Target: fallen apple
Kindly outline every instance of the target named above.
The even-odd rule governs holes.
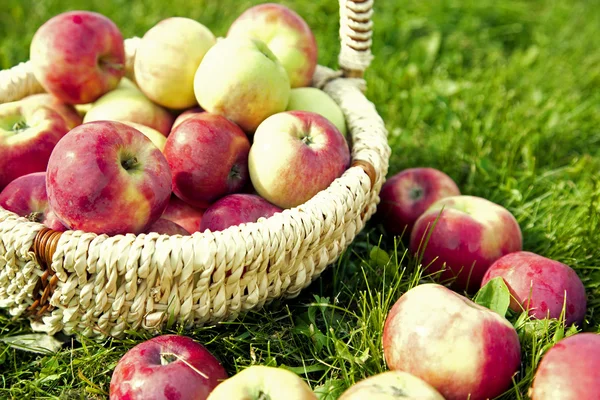
[[[257,195],[251,194],[237,193],[223,197],[208,207],[203,215],[199,230],[203,232],[207,229],[211,231],[221,231],[231,226],[258,221],[261,218],[267,218],[283,210]]]
[[[338,400],[395,400],[399,398],[409,400],[444,400],[437,390],[421,379],[408,373],[395,370],[397,371],[388,371],[371,376],[356,383],[342,393]]]

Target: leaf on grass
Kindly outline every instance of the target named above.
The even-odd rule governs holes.
[[[49,354],[57,352],[62,346],[64,343],[49,335],[45,334],[26,334],[22,335],[14,336],[0,338],[1,341],[16,349],[42,354]]]
[[[377,246],[375,246],[371,249],[370,254],[370,260],[376,265],[381,267],[385,267],[390,261],[390,257],[386,251]]]
[[[347,385],[344,380],[338,379],[332,379],[325,381],[324,385],[317,386],[314,390],[315,394],[319,400],[333,400],[338,399],[345,389]]]
[[[504,317],[505,317],[509,307],[510,301],[510,292],[504,281],[500,276],[492,279],[483,287],[479,290],[474,300],[478,304],[488,308]]]

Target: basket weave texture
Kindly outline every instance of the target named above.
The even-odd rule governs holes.
[[[53,334],[60,331],[70,334],[77,333],[90,337],[122,336],[126,330],[145,329],[155,331],[172,322],[189,326],[234,319],[242,312],[258,308],[276,298],[296,296],[334,262],[360,231],[376,209],[379,193],[387,172],[390,151],[385,126],[374,106],[363,94],[365,86],[362,74],[371,61],[371,37],[373,0],[362,1],[340,0],[340,30],[341,48],[338,72],[318,65],[312,84],[332,96],[344,112],[351,140],[352,166],[328,188],[301,205],[257,222],[232,227],[220,232],[197,232],[190,236],[174,236],[151,234],[107,236],[79,231],[56,232],[0,208],[0,307],[5,308],[15,317],[29,318],[33,330]],[[33,75],[29,61],[0,72],[0,103],[14,101],[43,90]],[[128,68],[133,65],[138,37],[125,40]]]

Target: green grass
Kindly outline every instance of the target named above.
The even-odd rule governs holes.
[[[582,330],[600,332],[600,189],[597,174],[600,167],[600,61],[596,38],[600,37],[600,9],[596,1],[439,0],[426,2],[417,0],[377,0],[375,13],[374,60],[366,75],[369,97],[376,105],[390,132],[391,158],[390,175],[408,167],[429,166],[443,170],[455,179],[464,194],[481,196],[507,207],[516,217],[524,234],[524,249],[561,261],[576,269],[586,287],[590,303]],[[279,301],[230,323],[182,332],[204,343],[223,362],[230,374],[254,363],[284,366],[302,375],[323,399],[333,399],[352,383],[386,369],[381,347],[381,331],[389,308],[404,291],[432,277],[422,276],[415,259],[406,252],[404,240],[387,236],[371,222],[333,267],[296,299]],[[140,35],[160,19],[175,15],[196,18],[221,36],[240,12],[258,1],[116,0],[3,0],[0,6],[0,68],[7,68],[27,59],[31,35],[49,17],[70,9],[88,9],[101,12],[117,22],[125,37]],[[0,344],[0,398],[107,398],[110,376],[117,361],[130,347],[151,336],[133,332],[125,339],[98,343],[75,337],[57,354],[41,355],[20,351]],[[511,313],[508,318],[518,329],[523,349],[523,367],[515,379],[515,386],[502,397],[525,399],[537,364],[544,351],[567,334],[575,333],[555,321],[530,321]],[[337,37],[337,1],[331,0],[283,1],[300,13],[313,28],[320,48],[319,63],[336,68],[339,45]],[[30,331],[28,324],[0,312],[0,338]]]

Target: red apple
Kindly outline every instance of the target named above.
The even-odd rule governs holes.
[[[481,285],[485,285],[488,281],[496,277],[502,277],[511,292],[511,301],[510,308],[516,312],[527,310],[529,315],[537,319],[550,318],[559,318],[565,304],[565,321],[567,325],[582,322],[586,312],[586,295],[584,286],[576,272],[567,265],[530,252],[521,251],[505,255],[492,264],[483,278]]]
[[[235,225],[246,223],[255,222],[260,218],[267,218],[278,212],[283,210],[257,195],[251,194],[238,193],[225,196],[217,201],[207,208],[202,218],[199,231],[203,232],[207,229],[211,231],[219,231]]]
[[[318,47],[314,36],[310,28],[303,18],[294,11],[284,5],[272,3],[266,3],[249,8],[234,21],[227,34],[228,37],[250,37],[263,41],[281,62],[289,76],[291,87],[309,86],[316,68],[318,55]]]
[[[66,122],[59,113],[46,106],[41,105],[34,102],[21,100],[0,105],[0,191],[13,180],[21,176],[35,172],[45,171],[51,152],[60,139],[67,133],[68,129]]]
[[[247,162],[250,143],[245,133],[235,124],[224,117],[218,115],[206,113],[199,113],[190,117],[173,130],[166,141],[164,152],[172,171],[173,187],[173,192],[181,199],[195,207],[205,208],[222,196],[236,192],[243,188],[248,180],[248,169]]]
[[[538,366],[529,395],[532,400],[598,400],[600,391],[600,335],[593,333],[580,333],[561,340],[546,352]]]
[[[432,205],[416,220],[410,239],[410,250],[413,254],[422,253],[422,263],[428,274],[442,270],[441,280],[454,280],[452,284],[455,289],[472,291],[479,288],[484,275],[492,263],[502,256],[522,249],[522,236],[520,228],[514,216],[505,208],[483,198],[471,196],[454,196],[440,199]]]
[[[388,371],[371,376],[354,384],[341,394],[338,400],[395,400],[399,399],[408,400],[444,400],[437,390],[421,379],[408,373],[396,370],[397,371]]]
[[[520,345],[517,332],[509,322],[498,314],[438,284],[422,284],[411,289],[401,296],[394,305],[387,316],[383,332],[383,349],[386,362],[390,369],[405,371],[420,378],[435,388],[446,400],[482,400],[498,396],[511,386],[513,375],[518,371],[520,363]]]
[[[204,210],[196,208],[188,204],[173,194],[170,199],[167,207],[161,218],[169,220],[174,222],[186,229],[189,233],[193,233],[199,230],[200,225]]]
[[[380,204],[378,205],[377,218],[382,224],[387,233],[391,235],[400,235],[405,231],[409,235],[416,220],[434,203],[442,198],[460,195],[460,190],[452,179],[443,172],[433,168],[408,168],[388,178],[382,187],[380,194]]]
[[[57,215],[69,228],[102,234],[114,235],[124,233],[142,233],[162,215],[167,205],[171,191],[171,174],[167,161],[159,149],[145,136],[137,130],[122,123],[111,121],[98,121],[80,125],[72,130],[57,144],[48,162],[47,177],[47,190],[51,207]]]
[[[248,161],[251,181],[258,194],[270,202],[282,208],[291,208],[306,202],[320,191],[325,189],[348,168],[350,161],[349,147],[344,137],[330,121],[316,113],[301,111],[287,111],[268,117],[256,130]]]
[[[23,100],[37,105],[46,106],[59,113],[64,119],[67,125],[68,130],[70,130],[82,123],[82,118],[73,106],[63,102],[51,94],[45,93],[39,93],[41,94],[36,94],[25,97]]]
[[[130,349],[119,361],[113,373],[110,385],[110,400],[205,400],[213,389],[228,376],[225,370],[219,362],[205,347],[188,337],[177,335],[163,335],[143,342]]]
[[[20,216],[25,217],[32,221],[39,222],[51,229],[58,231],[65,231],[66,227],[61,223],[49,207],[46,190],[46,172],[37,172],[22,176],[14,180],[5,187],[0,193],[0,206],[6,210],[13,212]]]
[[[186,229],[174,222],[164,218],[160,218],[152,224],[150,226],[145,233],[155,232],[156,233],[170,235],[182,235],[186,236],[190,234]]]
[[[177,117],[173,123],[171,130],[175,129],[176,127],[191,116],[204,112],[203,108],[197,107],[193,107],[195,108],[188,109],[177,116]]]
[[[31,42],[30,57],[35,77],[46,90],[67,104],[83,104],[92,102],[105,93],[115,88],[125,73],[125,61],[124,40],[118,27],[106,16],[94,12],[84,11],[70,11],[55,16],[43,24],[36,32]]]

